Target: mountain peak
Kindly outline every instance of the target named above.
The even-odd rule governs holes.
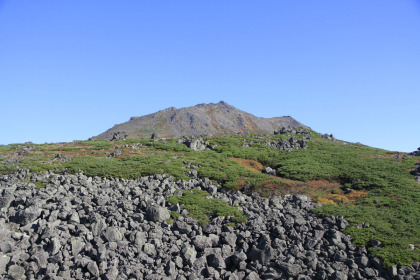
[[[133,117],[127,122],[118,125],[91,139],[104,139],[109,140],[113,139],[116,133],[121,133],[125,135],[129,138],[150,138],[152,135],[165,138],[200,135],[205,136],[220,136],[252,134],[257,134],[270,135],[283,127],[307,127],[290,117],[261,118],[240,110],[224,101],[217,102],[219,103],[199,104],[192,106],[179,109],[172,107],[141,117]]]

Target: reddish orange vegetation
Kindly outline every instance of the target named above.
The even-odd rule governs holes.
[[[313,200],[316,202],[322,204],[332,204],[337,205],[337,203],[332,200],[322,197],[318,197]]]
[[[340,192],[341,185],[335,182],[331,182],[326,180],[313,180],[305,183],[307,187],[314,191],[330,192]]]
[[[269,180],[265,180],[267,181],[262,182],[260,186],[258,188],[262,191],[268,194],[280,194],[284,192],[285,188],[289,189],[287,188],[291,186],[286,186],[282,184],[280,181]]]
[[[341,203],[348,204],[353,204],[359,199],[365,198],[369,195],[365,192],[355,190],[347,194],[342,193],[340,194],[332,194],[322,195],[314,199],[319,203],[324,204],[333,202],[333,204],[337,204]]]
[[[402,199],[398,197],[391,195],[389,195],[387,196],[397,201],[401,201]]]
[[[335,203],[339,203],[350,204],[351,202],[345,195],[339,194],[330,194],[325,196],[326,199],[334,201]]]
[[[261,173],[263,169],[264,168],[262,164],[258,162],[253,160],[249,160],[240,158],[231,158],[231,159],[244,167],[249,170],[256,172]]]
[[[368,193],[366,192],[355,190],[354,190],[349,193],[345,195],[349,200],[353,200],[354,201],[362,198],[366,198],[368,197]]]
[[[245,177],[241,179],[240,179],[235,182],[235,188],[232,189],[235,191],[239,190],[246,186],[246,184],[248,179],[249,178]]]
[[[340,203],[350,204],[354,204],[357,200],[368,197],[368,193],[363,191],[354,190],[347,194],[344,194],[339,183],[325,180],[314,180],[306,182],[302,182],[290,179],[280,178],[282,177],[270,176],[274,179],[262,182],[258,187],[259,190],[267,194],[289,193],[292,194],[304,194],[310,197],[320,204],[332,204],[336,205]],[[263,169],[263,165],[257,161],[238,158],[230,158],[250,171],[261,173]],[[240,189],[246,185],[247,177],[236,181],[237,189]],[[397,197],[391,197],[397,200]]]

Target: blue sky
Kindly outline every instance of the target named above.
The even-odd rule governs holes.
[[[68,1],[0,0],[0,144],[17,143],[31,141],[36,143],[84,140],[134,116],[145,115],[171,106],[184,107],[223,100],[240,109],[261,117],[291,116],[319,132],[333,133],[337,138],[381,148],[409,152],[420,146],[420,1],[414,0],[288,1],[133,1],[76,0]]]

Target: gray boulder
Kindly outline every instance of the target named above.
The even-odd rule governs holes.
[[[211,254],[207,256],[207,261],[208,265],[214,268],[219,270],[227,268],[225,262],[223,258],[220,254]]]
[[[0,253],[0,275],[4,274],[6,272],[6,268],[10,261],[10,257],[6,255],[4,255]]]
[[[41,209],[35,206],[31,206],[27,208],[18,212],[15,217],[16,222],[21,225],[26,225],[36,220],[41,214]]]
[[[13,202],[15,198],[13,197],[15,196],[9,195],[7,196],[0,197],[0,209],[3,208],[8,208],[11,203],[12,202]]]
[[[22,267],[17,265],[13,265],[9,267],[8,272],[9,277],[14,280],[18,280],[25,279],[25,269]]]
[[[299,275],[302,271],[302,267],[301,266],[297,264],[293,264],[284,262],[279,262],[278,261],[277,266],[289,276],[295,276]]]
[[[154,222],[160,223],[165,221],[170,218],[170,216],[169,211],[165,208],[158,205],[151,205],[146,208],[146,215],[148,219]]]
[[[87,266],[88,271],[90,272],[92,276],[98,277],[99,275],[99,269],[96,263],[97,262],[89,262]]]
[[[188,246],[185,246],[181,251],[181,255],[185,262],[190,265],[193,265],[196,259],[197,254],[196,250],[192,247]]]
[[[110,227],[104,232],[104,236],[108,242],[116,242],[122,240],[123,236],[119,229],[116,227]]]

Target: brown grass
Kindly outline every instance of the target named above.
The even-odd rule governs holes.
[[[262,164],[258,162],[253,160],[249,160],[240,158],[229,158],[232,160],[236,162],[241,165],[247,169],[258,173],[262,173],[263,168],[264,168]]]
[[[329,199],[322,197],[318,197],[313,200],[316,202],[322,204],[330,204],[337,205],[337,203],[330,199]]]

